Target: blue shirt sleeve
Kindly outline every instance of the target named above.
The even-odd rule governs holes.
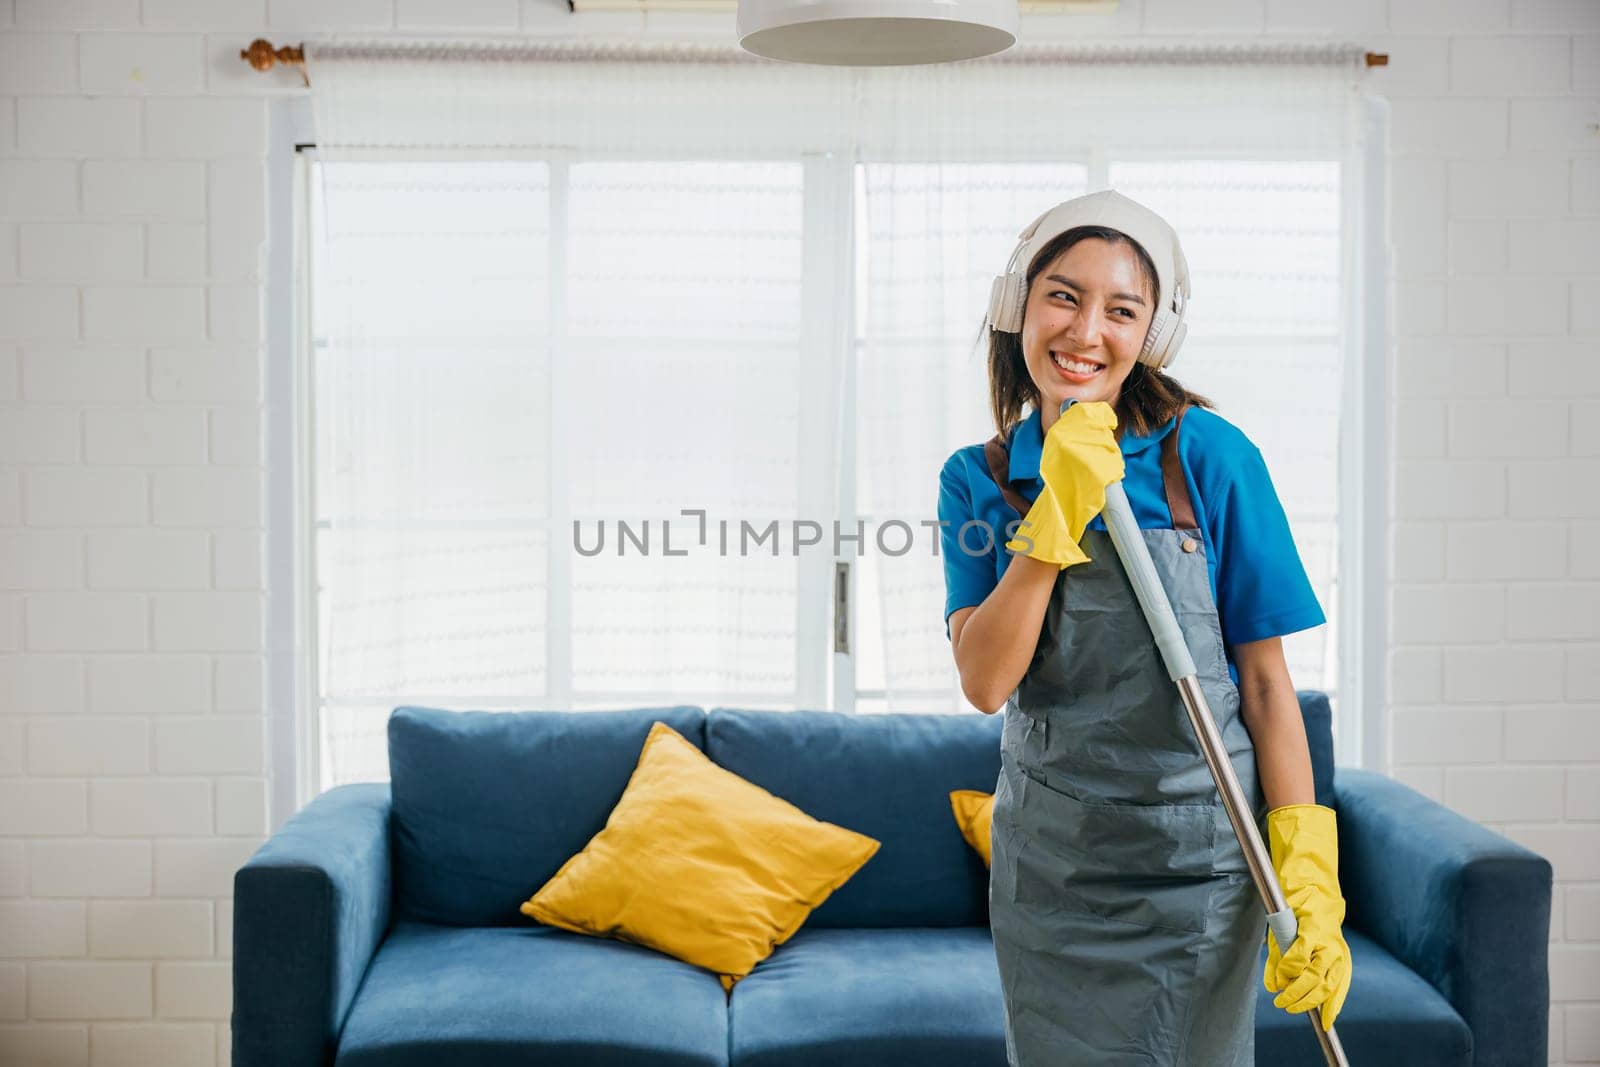
[[[1222,497],[1208,502],[1215,518],[1214,539],[1218,554],[1217,582],[1218,610],[1224,638],[1229,646],[1288,634],[1324,624],[1326,620],[1296,549],[1287,517],[1274,488],[1264,457],[1253,444],[1237,453],[1228,475],[1212,492]]]
[[[940,528],[940,551],[943,559],[947,593],[945,608],[947,635],[949,616],[956,610],[981,604],[997,585],[997,546],[976,529],[969,531],[965,543],[972,551],[964,549],[961,539],[961,526],[977,517],[971,494],[970,484],[962,457],[959,452],[949,458],[941,472],[938,506],[938,517],[943,524]],[[987,543],[990,549],[985,554],[972,554]]]

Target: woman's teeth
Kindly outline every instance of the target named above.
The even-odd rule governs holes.
[[[1089,362],[1070,360],[1058,354],[1052,353],[1052,357],[1057,366],[1072,373],[1081,374],[1091,374],[1103,369],[1101,365]]]

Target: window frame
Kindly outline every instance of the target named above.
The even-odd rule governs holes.
[[[275,104],[268,187],[274,214],[268,281],[268,589],[269,616],[266,690],[273,772],[272,823],[275,828],[319,792],[322,754],[314,463],[315,397],[310,385],[312,334],[309,228],[312,173],[317,161],[308,100]],[[1342,703],[1335,757],[1340,764],[1384,768],[1388,758],[1383,725],[1387,639],[1384,622],[1389,441],[1385,349],[1388,337],[1387,268],[1384,231],[1387,107],[1369,99],[1352,111],[1353,130],[1340,163],[1343,385],[1339,439],[1340,504],[1337,576],[1339,615],[1333,635],[1339,664],[1336,692]],[[855,478],[857,364],[866,338],[855,334],[856,174],[863,162],[838,149],[804,155],[801,353],[828,373],[807,376],[801,407],[801,514],[832,514],[846,531],[860,519]],[[850,556],[815,552],[798,558],[795,706],[851,711],[885,692],[856,688],[860,568]],[[550,396],[559,396],[565,380],[565,262],[567,174],[576,157],[545,151],[536,155],[550,167],[551,259]],[[547,617],[570,612],[570,556],[557,550],[571,525],[564,464],[551,463]],[[1089,190],[1106,189],[1112,160],[1223,158],[1324,159],[1302,153],[1150,151],[1095,147],[1051,152],[1050,160],[1087,163]],[[632,699],[631,694],[575,693],[571,685],[571,642],[564,626],[546,626],[546,704]],[[847,566],[850,651],[832,649],[835,564]],[[551,447],[573,438],[564,405],[552,403],[549,427]],[[850,224],[835,224],[842,210]]]

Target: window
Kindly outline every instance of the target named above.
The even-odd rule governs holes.
[[[1351,178],[1356,149],[1333,136],[1343,99],[1327,94],[1313,135],[1303,105],[1235,109],[1203,139],[1183,135],[1226,94],[1211,84],[1185,116],[1161,118],[1155,93],[1109,94],[1139,123],[1108,117],[1020,152],[993,118],[1013,73],[997,80],[948,123],[960,86],[941,84],[926,126],[945,139],[913,143],[888,106],[846,129],[817,110],[791,132],[767,123],[751,138],[719,119],[670,136],[647,123],[635,143],[586,147],[576,125],[559,148],[351,151],[304,155],[304,412],[315,487],[305,533],[307,591],[316,604],[305,702],[315,717],[315,787],[387,777],[385,723],[393,706],[409,703],[472,709],[591,708],[677,704],[964,712],[943,627],[943,570],[933,551],[937,472],[952,449],[990,437],[980,328],[989,288],[1023,225],[1052,204],[1095,188],[1119,187],[1178,226],[1195,281],[1188,342],[1174,370],[1262,446],[1330,625],[1285,641],[1296,684],[1341,694],[1352,518],[1352,353],[1360,353],[1359,224]],[[674,68],[674,93],[700,92],[687,70]],[[566,90],[542,72],[536,98]],[[836,92],[824,104],[885,95]]]

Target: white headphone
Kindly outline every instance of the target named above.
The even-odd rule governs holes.
[[[1102,226],[1124,234],[1144,248],[1157,268],[1157,305],[1138,361],[1160,370],[1172,364],[1187,333],[1184,315],[1191,291],[1188,267],[1175,230],[1156,213],[1112,189],[1071,199],[1051,208],[1022,231],[1004,272],[993,280],[986,325],[999,332],[1020,333],[1027,293],[1026,271],[1033,258],[1044,245],[1067,230],[1084,226]]]

